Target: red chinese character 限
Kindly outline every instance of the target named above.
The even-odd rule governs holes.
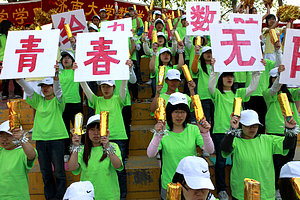
[[[299,46],[300,48],[300,37],[293,37],[293,41],[294,45],[292,61],[291,67],[291,71],[290,78],[295,78],[296,76],[296,72],[299,71],[300,71],[300,65],[297,65],[297,61],[300,57]]]
[[[195,21],[191,22],[191,24],[194,28],[193,27],[192,31],[197,31],[199,30],[204,31],[209,30],[209,24],[213,22],[214,18],[214,16],[216,13],[216,11],[210,11],[208,5],[204,7],[201,7],[201,9],[200,9],[200,5],[197,5],[196,8],[194,6],[190,8],[192,9],[191,14],[191,18],[192,20],[196,19]]]
[[[29,72],[30,72],[34,71],[36,64],[37,57],[37,53],[41,53],[45,51],[43,50],[45,49],[37,48],[39,44],[37,43],[41,43],[41,39],[39,38],[34,38],[34,35],[29,35],[28,39],[21,39],[20,42],[22,45],[22,49],[16,49],[15,53],[19,54],[20,52],[20,56],[18,68],[18,72],[22,72],[24,67],[29,67]]]
[[[237,63],[241,66],[252,66],[254,63],[256,59],[255,58],[251,56],[250,60],[248,61],[243,61],[242,58],[241,53],[241,49],[240,47],[241,45],[246,46],[251,46],[251,41],[247,40],[243,40],[238,41],[237,38],[237,34],[245,34],[245,30],[243,29],[222,29],[222,33],[225,34],[231,34],[232,36],[232,41],[221,41],[221,46],[232,45],[233,45],[233,48],[231,54],[228,59],[227,59],[223,62],[227,65],[231,63],[236,56],[237,58]]]
[[[93,50],[96,50],[91,52],[87,52],[87,56],[94,56],[94,57],[84,62],[84,66],[91,64],[92,62],[93,66],[93,75],[106,75],[110,74],[110,64],[111,62],[117,64],[121,61],[111,57],[109,56],[112,55],[116,55],[118,51],[114,50],[110,50],[110,45],[112,44],[112,40],[104,40],[104,37],[99,37],[99,40],[93,41],[91,41],[91,45],[94,45]]]
[[[113,28],[113,31],[116,31],[118,26],[122,27],[121,28],[121,31],[124,31],[124,24],[119,24],[116,22],[115,21],[113,25],[106,27],[109,28]]]

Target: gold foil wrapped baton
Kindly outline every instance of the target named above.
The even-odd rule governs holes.
[[[134,11],[137,11],[136,6],[137,5],[133,5]]]
[[[181,200],[181,193],[182,187],[180,183],[174,184],[176,183],[169,183],[167,186],[167,200]]]
[[[278,99],[282,113],[283,115],[287,117],[287,121],[291,120],[290,119],[293,115],[293,113],[292,113],[288,98],[286,93],[281,93],[277,95]]]
[[[78,112],[75,116],[74,127],[74,134],[79,135],[85,134],[84,133],[82,128],[83,124],[83,114],[79,112],[79,114]]]
[[[152,44],[159,42],[158,41],[157,35],[157,31],[155,30],[153,30],[152,33]]]
[[[300,199],[300,177],[295,177],[291,179],[292,185],[293,188],[298,198]]]
[[[182,66],[183,71],[187,81],[188,82],[192,81],[192,79],[191,74],[187,65],[186,64]]]
[[[100,114],[100,136],[107,136],[107,132],[109,120],[109,112],[107,111],[101,111]]]
[[[177,12],[177,13],[180,18],[181,14],[179,9],[178,7]]]
[[[150,6],[150,10],[153,10],[154,5],[154,1],[156,0],[152,0]]]
[[[163,20],[167,19],[166,18],[166,16],[163,12],[162,15]]]
[[[177,42],[181,42],[182,41],[180,37],[178,32],[177,31],[176,29],[174,32]]]
[[[239,117],[241,116],[242,103],[242,99],[241,97],[238,97],[234,98],[234,104],[233,111],[233,115]]]
[[[260,182],[257,181],[252,179],[246,178],[244,180],[244,200],[261,200],[261,186]]]
[[[278,41],[278,37],[276,33],[275,29],[271,29],[269,32],[270,34],[270,38],[271,42],[273,45]]]
[[[165,71],[165,66],[163,65],[164,66],[159,66],[158,82],[158,85],[163,85],[164,81]]]
[[[164,122],[166,121],[166,104],[165,99],[161,98],[163,97],[158,97],[157,102],[157,108],[155,112],[155,117],[158,122],[160,120]]]
[[[21,100],[12,100],[9,102],[7,102],[7,105],[9,109],[9,122],[10,130],[8,131],[11,131],[17,128],[20,128],[21,126],[21,115],[20,117],[21,109]]]
[[[201,48],[201,37],[200,36],[196,36],[195,46],[200,46]]]
[[[172,19],[174,20],[175,19],[175,15],[173,9],[172,11]]]
[[[162,0],[162,8],[166,8],[166,5],[165,0]]]
[[[191,97],[194,107],[196,118],[198,122],[202,120],[203,119],[205,119],[205,117],[202,106],[200,98],[201,97],[197,94],[198,95],[194,95]]]
[[[149,32],[148,27],[148,21],[145,21],[144,24],[144,33],[148,33]]]
[[[148,6],[145,6],[146,11],[149,12],[149,10]]]
[[[171,19],[168,19],[167,21],[169,28],[170,31],[174,30],[173,29],[173,27]]]
[[[65,29],[68,37],[68,39],[72,37],[73,37],[71,29],[69,25],[70,24],[64,24]]]

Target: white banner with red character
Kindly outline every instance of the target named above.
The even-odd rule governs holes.
[[[220,2],[205,2],[201,1],[203,2],[187,2],[186,5],[186,11],[187,21],[189,25],[186,30],[186,35],[209,35],[210,31],[210,25],[214,23],[219,23],[221,13],[220,8]]]
[[[214,69],[215,69],[215,72],[224,72],[247,71],[264,71],[265,68],[261,62],[262,55],[259,36],[260,36],[257,25],[245,24],[213,24],[211,27],[211,36],[212,54],[216,61]]]
[[[262,25],[262,16],[258,14],[243,14],[231,13],[230,16],[230,21],[229,19],[230,24],[255,24],[260,28],[256,30],[260,32],[258,33],[261,33]]]
[[[59,30],[46,30],[31,31],[25,30],[27,31],[10,31],[8,34],[5,51],[4,53],[3,68],[0,75],[0,79],[32,78],[35,77],[49,77],[54,76],[55,72],[54,65],[56,64],[58,47],[59,39]]]
[[[65,24],[69,24],[72,34],[76,39],[76,37],[78,33],[88,32],[88,30],[85,16],[83,8],[79,10],[76,10],[53,15],[52,16],[51,15],[54,26],[55,29],[59,29],[60,31],[59,45],[62,50],[69,49],[71,48],[71,44],[68,38],[67,32],[65,28]]]
[[[125,34],[114,33],[110,32],[108,33],[96,32],[93,33],[82,33],[78,34],[76,46],[77,49],[81,49],[76,51],[76,60],[78,67],[75,71],[74,81],[77,82],[88,81],[111,80],[129,80],[129,67],[124,63],[129,59],[128,36]]]
[[[285,84],[298,85],[299,87],[300,83],[300,30],[296,29],[288,29],[287,28],[286,33],[283,58],[282,57],[282,62],[285,66],[285,71],[282,72],[280,76],[280,83]]]
[[[110,32],[114,33],[116,32],[120,34],[125,34],[129,37],[132,37],[132,19],[130,18],[127,18],[123,19],[117,20],[102,22],[101,25],[101,32]]]

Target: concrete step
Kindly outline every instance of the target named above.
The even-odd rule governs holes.
[[[147,148],[149,144],[152,139],[153,135],[151,132],[151,128],[152,130],[154,126],[152,125],[133,125],[131,128],[131,134],[129,146],[129,156],[146,156],[147,154]]]
[[[131,124],[132,126],[137,125],[154,125],[156,122],[154,118],[150,115],[150,102],[144,102],[140,103],[133,103],[132,106],[132,120]]]
[[[141,60],[140,64],[140,68],[142,80],[144,82],[148,81],[150,78],[150,73],[149,66],[150,58],[146,57],[142,57]]]
[[[152,85],[143,84],[139,85],[138,90],[138,98],[141,99],[151,99],[152,95],[152,91],[151,86]]]

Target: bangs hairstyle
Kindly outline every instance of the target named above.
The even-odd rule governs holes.
[[[91,128],[95,128],[95,127],[99,129],[100,128],[100,124],[99,122],[95,122],[90,124],[87,126],[85,137],[84,151],[83,156],[83,160],[86,166],[88,167],[88,160],[90,159],[91,149],[93,146],[92,142],[89,137],[89,131]],[[106,151],[104,151],[102,156],[99,161],[100,162],[102,162],[107,156]],[[99,133],[100,135],[100,132]]]
[[[225,93],[223,89],[223,77],[228,76],[229,76],[229,75],[234,77],[234,76],[233,72],[223,72],[219,78],[218,81],[217,85],[217,89],[223,94]],[[236,91],[236,90],[232,84],[231,89],[231,90],[235,95]]]
[[[202,70],[204,72],[207,74],[208,74],[208,72],[206,62],[203,55],[204,54],[210,51],[212,54],[212,51],[210,50],[207,51],[201,54],[200,58],[199,58]]]
[[[280,90],[282,93],[286,93],[288,98],[289,102],[292,103],[294,102],[291,94],[289,90],[288,89],[286,84],[282,84],[281,88],[278,92],[277,94],[279,94]],[[271,88],[273,84],[272,81],[272,77],[270,77],[269,80],[269,88]]]
[[[276,16],[274,14],[270,14],[268,15],[267,15],[265,19],[266,19],[266,25],[269,26],[268,21],[273,18],[274,18],[276,22]]]
[[[67,56],[69,56],[71,58],[72,62],[72,64],[76,61],[74,59],[71,55],[67,54],[63,54],[65,55],[61,56],[61,62],[62,64],[62,60]]]
[[[165,37],[163,36],[157,36],[159,37],[163,37],[164,39],[163,47],[166,47],[167,42]]]
[[[177,104],[178,105],[173,105],[170,103],[168,103],[166,107],[166,120],[169,127],[169,130],[172,131],[173,129],[172,112],[176,110],[184,110],[187,114],[186,118],[183,124],[184,129],[190,121],[190,111],[188,105],[187,105],[183,103]]]
[[[167,65],[169,66],[173,66],[172,63],[172,59],[173,57],[171,53],[169,52],[168,51],[166,52],[170,54],[170,60]],[[160,56],[162,55],[159,55],[159,66],[162,66],[163,65],[163,61],[162,63]]]

